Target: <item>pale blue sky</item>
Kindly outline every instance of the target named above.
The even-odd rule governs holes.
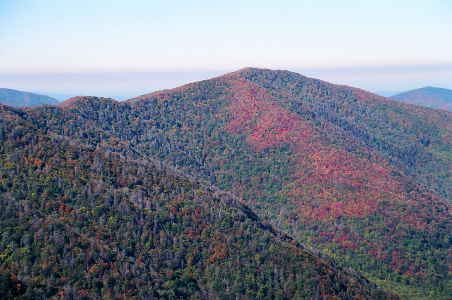
[[[0,0],[0,87],[56,93],[90,93],[131,94],[151,92],[157,89],[168,88],[250,66],[298,71],[303,74],[332,82],[351,85],[374,91],[383,90],[402,90],[429,85],[452,88],[452,0],[436,1],[383,1],[331,1],[320,0],[310,1],[245,1],[192,1],[137,1],[91,0],[87,1],[43,0]]]

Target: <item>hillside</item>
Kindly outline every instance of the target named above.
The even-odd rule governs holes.
[[[51,97],[32,93],[14,90],[12,89],[0,88],[0,103],[14,107],[27,107],[38,106],[47,104],[51,104],[55,105],[60,103],[59,101]]]
[[[290,237],[279,232],[258,218],[248,207],[237,201],[234,197],[174,171],[157,161],[149,162],[134,156],[130,146],[114,138],[105,139],[101,144],[91,145],[89,139],[68,138],[35,126],[25,120],[23,111],[0,106],[0,233],[0,299],[33,299],[42,298],[75,299],[142,299],[217,299],[311,299],[320,297],[327,299],[400,299],[396,294],[386,292],[353,271],[348,271],[330,262],[319,251],[307,252]],[[99,103],[112,103],[107,99],[95,99]],[[46,107],[60,112],[60,107]]]
[[[390,98],[395,100],[417,105],[434,108],[447,110],[452,111],[452,90],[432,87],[428,86],[423,88],[413,90],[395,95],[391,96]]]
[[[147,161],[162,161],[183,173],[236,195],[264,220],[293,237],[300,243],[325,252],[345,268],[352,267],[409,299],[449,299],[451,291],[452,239],[451,210],[452,190],[452,113],[397,102],[359,89],[331,84],[290,72],[248,68],[209,80],[194,83],[172,90],[145,95],[121,104],[110,99],[90,98],[75,98],[56,107],[42,107],[23,110],[23,118],[43,132],[78,139],[91,147],[122,146],[125,150],[124,157],[134,157]]]

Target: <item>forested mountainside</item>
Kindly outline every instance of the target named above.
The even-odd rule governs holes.
[[[390,98],[395,100],[417,105],[434,108],[447,110],[452,111],[452,90],[448,89],[438,88],[428,86],[423,88],[413,90],[391,96]]]
[[[398,295],[381,289],[352,270],[342,269],[318,251],[307,252],[291,238],[262,221],[245,205],[238,201],[231,195],[176,173],[158,161],[150,162],[135,154],[130,144],[111,137],[100,136],[100,131],[92,131],[93,139],[64,136],[28,122],[23,111],[0,106],[0,233],[0,299],[189,299],[400,299]],[[59,108],[48,107],[37,114],[49,109],[55,112],[48,121],[59,123],[61,112],[72,114]],[[66,128],[75,129],[75,123],[65,120]],[[100,143],[92,144],[98,138]]]
[[[12,89],[0,88],[0,103],[15,107],[25,107],[38,106],[46,104],[51,104],[55,105],[60,103],[59,101],[51,97],[32,93],[14,90]]]
[[[146,161],[160,160],[184,173],[212,184],[239,197],[261,218],[292,236],[300,243],[323,251],[344,267],[353,267],[386,287],[394,289],[407,299],[450,299],[452,288],[451,209],[452,191],[452,114],[390,100],[362,90],[330,84],[294,73],[250,68],[205,81],[197,82],[172,90],[154,93],[121,103],[106,99],[79,97],[63,103],[58,107],[42,107],[22,110],[22,117],[44,134],[51,133],[78,140],[91,147],[125,147],[125,155]]]

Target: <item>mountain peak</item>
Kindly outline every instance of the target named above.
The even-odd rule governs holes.
[[[395,100],[417,105],[433,108],[442,109],[452,111],[452,90],[429,86],[409,91],[391,96],[390,98]]]
[[[26,107],[39,106],[47,104],[54,105],[61,103],[54,98],[48,96],[27,92],[4,88],[0,88],[0,103],[2,103],[14,107]]]

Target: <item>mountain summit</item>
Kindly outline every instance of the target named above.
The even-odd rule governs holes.
[[[395,100],[417,105],[446,110],[452,111],[452,90],[440,88],[432,87],[428,86],[423,88],[413,90],[395,95],[391,96],[390,98]]]
[[[48,96],[14,90],[12,89],[0,88],[0,103],[8,105],[14,107],[27,107],[38,106],[42,105],[49,104],[55,105],[60,103],[59,101],[53,98]]]

